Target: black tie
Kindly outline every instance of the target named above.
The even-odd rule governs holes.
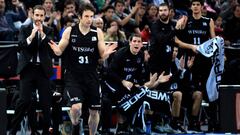
[[[36,34],[36,42],[37,40],[36,44],[35,49],[33,56],[33,63],[38,63],[37,60],[38,55],[39,51],[39,47],[41,43],[41,39],[40,34],[38,31]]]

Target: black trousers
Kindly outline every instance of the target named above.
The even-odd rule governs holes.
[[[42,65],[38,65],[30,64],[21,72],[20,77],[20,97],[18,101],[15,109],[15,113],[13,117],[11,125],[12,125],[11,133],[12,132],[16,132],[18,127],[20,124],[26,112],[28,112],[32,113],[32,111],[30,111],[32,104],[32,92],[36,92],[36,88],[38,90],[39,98],[40,109],[42,109],[43,113],[43,134],[45,135],[49,134],[48,132],[50,125],[50,115],[51,99],[50,82],[49,78],[45,75],[41,66]]]

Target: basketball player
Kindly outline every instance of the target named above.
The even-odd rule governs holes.
[[[65,82],[66,86],[65,88],[68,96],[71,103],[70,118],[73,125],[73,135],[79,134],[79,121],[82,111],[82,106],[83,102],[88,104],[89,110],[89,117],[88,121],[89,129],[89,134],[94,135],[96,134],[99,121],[99,111],[101,107],[100,100],[99,79],[96,70],[97,65],[100,58],[104,59],[108,57],[111,53],[115,52],[116,45],[109,46],[105,47],[103,33],[99,28],[92,27],[92,23],[95,10],[91,4],[86,4],[79,8],[79,24],[75,25],[76,26],[66,28],[60,41],[58,45],[54,41],[48,42],[54,52],[58,56],[62,54],[64,50],[66,62]]]
[[[176,42],[180,47],[185,49],[184,52],[185,58],[189,58],[190,57],[195,56],[195,59],[193,65],[191,69],[192,73],[192,86],[191,84],[186,82],[185,84],[190,84],[182,89],[193,89],[190,92],[192,96],[193,102],[190,125],[190,129],[198,131],[200,130],[200,124],[198,120],[198,116],[202,100],[203,94],[202,92],[204,92],[206,88],[206,82],[210,73],[211,67],[212,66],[211,59],[208,59],[203,56],[199,54],[197,54],[196,47],[209,39],[215,37],[214,27],[214,23],[212,19],[204,17],[202,15],[203,4],[204,4],[203,0],[192,0],[191,2],[191,6],[192,14],[189,18],[185,18],[185,28],[181,31],[178,33],[177,31],[177,36],[175,39]],[[188,87],[191,86],[191,88]]]

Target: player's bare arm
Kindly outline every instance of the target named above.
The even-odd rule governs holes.
[[[62,55],[63,52],[68,45],[69,43],[70,34],[72,29],[72,27],[67,27],[69,28],[66,28],[58,45],[53,41],[51,40],[49,43],[50,46],[56,55],[58,56]]]

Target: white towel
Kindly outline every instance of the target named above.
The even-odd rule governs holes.
[[[206,88],[208,96],[210,102],[217,100],[218,98],[219,92],[218,94],[219,84],[220,84],[224,68],[224,39],[221,37],[217,36],[217,37],[210,39],[197,47],[197,49],[200,53],[206,57],[212,57],[213,62],[212,60],[213,65],[206,84]]]

